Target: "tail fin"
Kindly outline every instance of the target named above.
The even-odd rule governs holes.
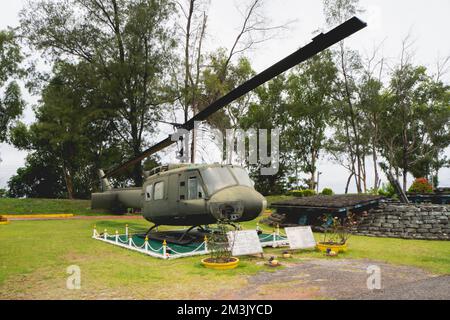
[[[105,176],[105,175],[104,171],[101,169],[98,170],[99,177],[101,180],[101,184],[103,192],[104,191],[108,191],[113,189],[111,184],[109,180],[103,176]]]

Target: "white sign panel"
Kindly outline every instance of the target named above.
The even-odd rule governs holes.
[[[234,256],[249,255],[262,253],[263,251],[258,235],[256,230],[242,230],[240,231],[231,231],[227,233],[228,238],[229,242],[232,247],[232,255]]]
[[[291,249],[304,249],[313,248],[317,245],[315,240],[310,226],[301,226],[299,227],[289,227],[285,228],[286,235],[287,235]]]

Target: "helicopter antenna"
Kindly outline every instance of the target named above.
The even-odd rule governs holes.
[[[195,121],[201,121],[205,120],[210,116],[230,103],[284,72],[293,67],[307,60],[362,29],[368,25],[356,17],[353,17],[325,34],[321,33],[313,38],[311,42],[245,82],[217,100],[198,113],[180,127],[189,131],[193,129]],[[175,143],[170,136],[165,139],[152,146],[137,156],[127,161],[105,174],[104,178],[113,176],[121,172],[127,168],[138,163],[149,156]]]

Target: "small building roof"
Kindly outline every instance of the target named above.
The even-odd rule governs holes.
[[[382,196],[372,195],[350,194],[344,195],[334,195],[328,196],[324,195],[320,195],[305,197],[298,197],[293,199],[285,200],[277,202],[271,204],[274,208],[281,207],[313,208],[351,208],[366,204],[380,201],[383,197]]]

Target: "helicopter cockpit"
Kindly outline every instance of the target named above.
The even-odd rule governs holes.
[[[211,195],[222,189],[233,186],[238,185],[254,188],[254,183],[249,177],[247,173],[244,168],[233,166],[225,166],[221,167],[217,166],[218,167],[207,167],[200,170],[200,173],[209,195]]]

